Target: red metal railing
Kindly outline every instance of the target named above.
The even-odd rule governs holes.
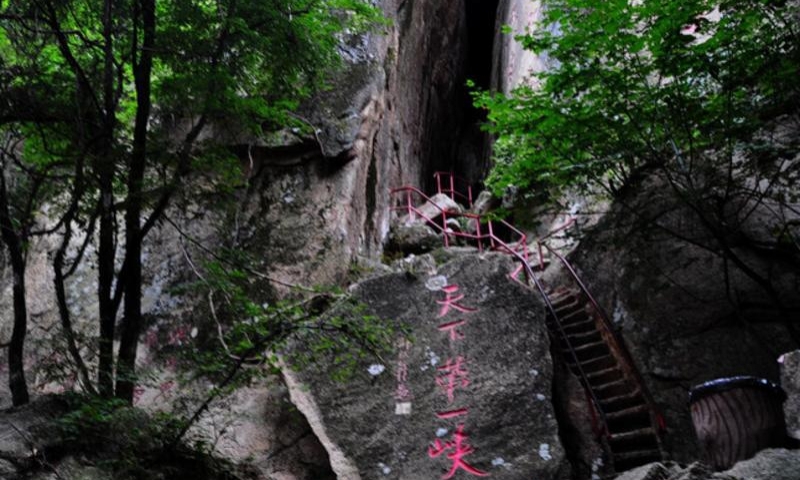
[[[391,208],[396,211],[405,210],[412,220],[414,215],[418,216],[435,229],[443,234],[445,246],[449,246],[449,236],[461,237],[476,240],[479,251],[483,250],[483,242],[487,239],[492,249],[504,252],[514,257],[519,263],[519,267],[512,272],[510,276],[516,280],[519,273],[524,271],[527,282],[532,282],[544,301],[547,310],[552,317],[575,365],[581,382],[594,407],[593,418],[600,417],[600,426],[597,430],[599,436],[608,436],[609,432],[606,415],[588,380],[576,353],[566,333],[551,301],[542,283],[534,274],[529,262],[527,239],[526,235],[505,221],[498,221],[520,237],[519,241],[509,244],[495,235],[492,223],[497,220],[487,220],[488,233],[483,234],[480,229],[481,221],[481,216],[476,214],[449,212],[433,202],[422,192],[414,187],[407,186],[391,190],[391,194],[404,193],[404,200],[400,206]],[[448,216],[452,218],[463,217],[477,221],[477,229],[475,234],[460,232],[448,231],[446,226]],[[414,194],[435,207],[441,217],[442,225],[425,215],[413,202]]]
[[[606,312],[590,292],[573,267],[567,259],[553,248],[546,244],[544,240],[556,232],[564,230],[575,223],[575,218],[571,217],[566,223],[537,240],[540,265],[543,265],[542,253],[543,248],[558,259],[570,275],[582,293],[591,305],[600,321],[596,322],[601,330],[601,335],[612,343],[611,350],[617,352],[624,369],[630,374],[638,385],[653,417],[653,420],[661,432],[666,430],[666,425],[663,415],[656,405],[629,351],[620,335],[614,327]]]
[[[436,180],[437,189],[437,193],[449,195],[452,200],[465,200],[468,208],[473,207],[473,197],[471,184],[464,178],[456,176],[451,172],[438,171],[433,174]],[[464,187],[467,193],[465,194],[458,190],[458,184]]]
[[[391,190],[392,195],[403,194],[402,204],[391,209],[395,211],[405,211],[413,220],[415,216],[423,220],[434,229],[442,234],[445,247],[450,246],[451,238],[462,238],[475,243],[480,252],[485,248],[517,254],[527,262],[529,257],[527,238],[525,234],[504,220],[493,220],[477,214],[448,211],[437,204],[416,187],[406,186]],[[458,219],[460,218],[467,219],[467,229],[470,223],[474,224],[475,232],[451,230],[447,225],[448,219]],[[416,206],[415,197],[433,206],[438,212],[435,217],[429,217]],[[511,232],[515,240],[508,242],[502,240],[494,233],[498,225]],[[438,223],[436,219],[441,219]],[[519,273],[520,269],[515,273]]]

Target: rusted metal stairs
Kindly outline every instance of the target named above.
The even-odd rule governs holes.
[[[592,395],[598,404],[593,415],[596,420],[596,428],[603,437],[615,471],[619,472],[663,459],[659,432],[663,429],[663,421],[658,413],[654,412],[652,402],[640,381],[630,370],[631,366],[620,358],[620,353],[615,351],[614,344],[600,326],[600,321],[594,313],[592,303],[584,298],[580,291],[560,289],[553,292],[548,292],[557,320],[550,314],[547,321],[551,334],[557,342],[557,346],[571,371],[579,378],[583,377],[584,387],[591,389]],[[560,321],[560,326],[554,322]]]

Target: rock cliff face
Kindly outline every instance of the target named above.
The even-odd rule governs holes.
[[[616,203],[605,218],[582,241],[572,257],[583,279],[610,315],[626,342],[655,400],[665,414],[668,431],[664,437],[665,447],[674,461],[689,462],[698,459],[698,449],[687,405],[689,388],[715,378],[748,374],[778,382],[778,356],[797,347],[785,325],[787,318],[769,305],[765,291],[750,278],[714,252],[699,247],[691,242],[707,234],[692,219],[692,213],[669,197],[668,189],[659,187],[658,179],[650,178]],[[755,271],[767,278],[788,303],[797,302],[797,272],[788,266],[740,248],[736,251]],[[661,227],[655,228],[653,219],[657,219]]]
[[[412,480],[486,473],[497,479],[557,478],[561,472],[568,472],[552,401],[553,370],[542,306],[533,292],[520,286],[508,277],[514,266],[510,259],[497,253],[485,256],[469,255],[453,260],[426,274],[396,273],[365,281],[354,288],[355,298],[367,306],[368,312],[409,328],[409,340],[400,336],[394,351],[381,362],[367,358],[357,368],[353,379],[341,383],[331,382],[328,365],[296,372],[285,369],[293,398],[331,454],[333,468],[340,480],[395,479]]]
[[[464,85],[470,64],[467,60],[482,42],[491,43],[491,38],[474,38],[471,52],[467,24],[469,19],[493,23],[494,11],[476,10],[471,1],[386,0],[381,3],[392,24],[383,31],[352,40],[343,51],[348,64],[331,89],[309,103],[305,117],[317,130],[316,138],[298,140],[290,147],[240,146],[252,156],[254,176],[246,210],[252,248],[266,259],[276,276],[285,280],[327,284],[340,280],[352,256],[379,254],[388,233],[392,187],[408,184],[430,187],[434,170],[455,170],[475,180],[481,174],[482,158],[461,159],[462,144],[470,142],[475,120],[467,114],[471,109]],[[489,61],[473,66],[473,76],[483,68],[488,78]],[[465,161],[471,166],[461,168]]]

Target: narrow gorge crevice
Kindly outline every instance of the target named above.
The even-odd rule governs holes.
[[[467,180],[474,187],[479,187],[488,169],[487,143],[490,137],[479,128],[486,119],[485,113],[473,107],[467,80],[471,80],[479,89],[489,88],[492,74],[494,41],[499,0],[463,0],[459,8],[455,39],[449,46],[449,52],[430,51],[429,55],[451,57],[428,62],[432,67],[430,88],[421,101],[426,101],[430,120],[429,131],[424,137],[422,151],[428,153],[428,159],[423,158],[425,187],[430,192],[435,186],[433,175],[434,171],[451,171]],[[449,65],[447,78],[438,77],[436,70],[439,64]],[[437,22],[432,20],[425,27],[434,30],[442,26]],[[433,108],[439,108],[439,112],[429,112]]]

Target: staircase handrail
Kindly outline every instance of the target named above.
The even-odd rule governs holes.
[[[450,198],[455,201],[457,196],[467,201],[468,203],[467,207],[470,208],[473,206],[473,201],[472,188],[470,182],[462,177],[456,176],[452,172],[438,171],[433,174],[436,181],[437,189],[437,193],[444,194],[449,194]],[[457,190],[455,183],[457,181],[461,182],[466,185],[467,191],[467,195]],[[442,188],[442,177],[445,177],[450,188]]]
[[[520,262],[524,270],[526,278],[533,281],[534,285],[542,298],[548,311],[552,317],[558,329],[562,339],[563,339],[578,371],[580,381],[584,387],[584,389],[594,405],[595,410],[599,416],[601,421],[601,427],[597,433],[601,435],[609,436],[609,431],[606,413],[601,406],[600,402],[590,384],[588,378],[566,333],[555,309],[541,282],[534,273],[528,260],[524,258],[517,252],[507,247],[503,241],[498,239],[499,243],[505,246],[508,252]]]
[[[449,236],[459,237],[477,240],[479,250],[483,251],[483,242],[487,240],[492,248],[501,245],[510,252],[516,250],[503,241],[494,234],[494,222],[498,222],[520,237],[516,242],[517,249],[522,251],[521,257],[527,261],[528,257],[527,235],[522,232],[504,220],[493,220],[479,214],[448,211],[440,206],[420,190],[412,186],[405,186],[390,190],[392,194],[406,192],[406,201],[404,207],[390,207],[394,210],[404,209],[410,213],[412,212],[424,220],[436,230],[442,233],[444,239],[445,247],[449,247]],[[461,217],[476,221],[476,234],[452,231],[448,231],[446,225],[448,216],[452,218]],[[412,202],[412,194],[418,195],[421,199],[435,207],[441,213],[442,221],[441,226],[418,209]],[[488,234],[481,233],[481,223],[485,219],[488,229]]]
[[[544,241],[548,237],[556,231],[554,231],[537,240],[540,253],[540,265],[542,261],[541,250],[542,246],[558,259],[576,283],[581,291],[592,305],[600,320],[601,328],[606,331],[616,350],[622,356],[622,360],[627,364],[628,370],[640,387],[642,395],[655,416],[655,420],[660,431],[664,431],[666,427],[664,418],[652,397],[632,357],[619,333],[613,328],[613,324],[605,311],[590,292],[573,267],[567,259]],[[570,221],[557,230],[562,230],[575,222],[575,218],[573,216]]]
[[[533,281],[535,287],[540,294],[548,311],[556,324],[578,371],[581,383],[594,405],[595,411],[600,415],[601,425],[598,435],[608,435],[609,433],[606,414],[603,409],[591,386],[574,349],[565,332],[553,305],[541,282],[534,274],[528,259],[528,250],[525,234],[503,220],[500,222],[523,237],[517,245],[523,247],[523,254],[495,235],[491,228],[492,220],[487,221],[490,228],[489,234],[481,235],[480,230],[480,223],[481,215],[476,214],[449,212],[453,215],[458,215],[477,220],[478,230],[477,235],[466,235],[461,232],[446,232],[446,225],[447,211],[433,201],[417,188],[410,186],[405,186],[390,190],[392,194],[406,191],[406,210],[415,213],[442,232],[444,236],[445,246],[448,246],[448,234],[478,239],[479,250],[483,249],[481,240],[488,237],[493,248],[499,246],[519,262],[528,281]],[[443,228],[416,208],[411,201],[411,193],[416,193],[442,213]],[[393,211],[404,207],[392,207]]]

